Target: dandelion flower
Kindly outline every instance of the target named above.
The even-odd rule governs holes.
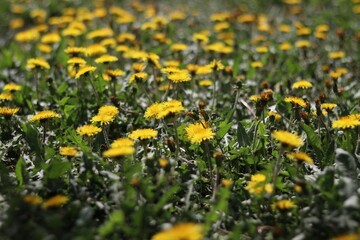
[[[111,148],[128,147],[132,147],[135,143],[132,139],[125,137],[123,138],[121,138],[114,140],[112,144],[111,143]]]
[[[306,80],[301,80],[296,82],[292,85],[293,90],[294,89],[296,89],[300,88],[305,89],[310,88],[312,87],[312,83]]]
[[[215,71],[223,70],[225,68],[223,64],[222,65],[221,60],[214,60],[212,61],[206,66],[214,70]]]
[[[267,115],[270,117],[268,118],[272,118],[276,121],[280,120],[281,119],[281,115],[273,111],[269,111]]]
[[[65,49],[65,53],[73,55],[77,55],[86,53],[86,48],[82,47],[68,47]]]
[[[189,47],[185,44],[180,43],[177,43],[173,44],[170,48],[172,51],[177,52],[183,51],[187,49]]]
[[[337,108],[337,104],[331,103],[322,103],[320,107],[321,107],[321,109],[328,111],[326,112],[332,111],[336,106]]]
[[[59,151],[60,155],[64,156],[68,156],[73,157],[79,154],[78,150],[74,147],[70,147],[68,146],[66,147],[60,147]]]
[[[295,208],[297,207],[294,203],[293,201],[289,200],[280,200],[272,204],[272,207],[273,209],[284,210]]]
[[[187,136],[191,143],[198,144],[199,144],[204,141],[214,138],[215,134],[212,130],[211,128],[206,126],[207,124],[203,122],[199,122],[197,123],[191,124],[186,127],[185,129]]]
[[[208,87],[213,85],[213,82],[212,81],[208,79],[203,79],[205,80],[200,80],[199,83],[199,85],[204,87]]]
[[[144,129],[138,129],[131,132],[128,136],[130,138],[134,140],[139,139],[141,140],[155,138],[157,137],[158,133],[156,130],[148,128]]]
[[[96,70],[96,67],[88,65],[84,66],[82,66],[76,74],[75,79],[77,79],[86,74],[92,72]]]
[[[311,46],[311,43],[307,40],[300,40],[296,42],[295,45],[297,48],[307,48]]]
[[[61,37],[60,37],[59,33],[55,32],[50,33],[46,34],[41,37],[41,43],[49,44],[53,44],[61,41]]]
[[[151,237],[151,240],[186,240],[202,240],[204,237],[204,230],[203,226],[195,223],[179,223],[170,228],[157,233]]]
[[[101,126],[102,125],[107,125],[111,123],[114,119],[114,117],[107,115],[98,114],[93,117],[92,116],[91,122],[94,123],[99,122]]]
[[[27,66],[25,66],[29,69],[33,69],[38,67],[39,68],[50,69],[50,65],[49,64],[45,59],[41,58],[32,58],[27,60]]]
[[[11,101],[13,99],[14,95],[12,93],[8,92],[3,92],[5,93],[1,93],[0,96],[0,100],[4,100]]]
[[[103,46],[99,44],[93,44],[88,46],[87,46],[85,54],[88,56],[92,56],[100,54],[103,54],[107,52],[107,49]]]
[[[164,168],[168,166],[169,162],[168,159],[163,158],[159,158],[161,159],[158,159],[158,164],[159,162],[160,167]]]
[[[360,120],[358,119],[347,116],[346,116],[332,122],[332,128],[339,129],[347,129],[354,128],[358,126],[360,126]]]
[[[191,80],[191,77],[188,71],[186,70],[181,70],[181,71],[169,74],[168,75],[167,77],[173,82],[176,83],[186,82]]]
[[[345,57],[345,52],[341,51],[337,51],[335,52],[330,52],[328,55],[329,58],[332,59],[341,59]]]
[[[85,59],[78,57],[74,57],[70,58],[67,62],[67,64],[71,65],[75,65],[79,66],[82,65],[86,65],[86,63]]]
[[[69,198],[67,196],[63,195],[57,195],[55,196],[50,198],[44,201],[42,205],[43,208],[47,208],[56,207],[66,204],[69,200]]]
[[[258,61],[255,61],[251,63],[251,67],[254,68],[262,68],[263,67],[263,63]]]
[[[103,55],[95,59],[95,62],[98,63],[104,63],[115,62],[119,59],[115,56],[114,56],[106,54],[107,55]]]
[[[283,145],[288,146],[294,148],[300,147],[304,144],[302,139],[296,134],[294,134],[284,130],[276,130],[272,132],[272,137],[276,140],[283,144]]]
[[[17,91],[21,90],[22,87],[21,86],[14,83],[9,83],[7,84],[3,87],[4,92],[5,91],[11,91],[9,92]]]
[[[289,102],[295,105],[301,106],[302,107],[306,107],[307,105],[307,104],[303,99],[296,97],[287,97],[283,100],[286,102]]]
[[[23,198],[24,202],[28,203],[32,205],[40,205],[43,201],[43,200],[40,196],[32,194],[27,194],[29,195],[25,195]]]
[[[51,110],[43,110],[45,111],[41,111],[36,114],[37,115],[32,116],[29,120],[30,122],[39,121],[45,120],[53,118],[59,118],[61,117],[60,114],[57,113]]]
[[[331,240],[356,240],[360,239],[360,232],[356,232],[358,233],[350,233],[339,235],[330,239]],[[358,11],[360,14],[360,8],[359,6],[359,11]]]
[[[147,73],[143,72],[141,72],[133,74],[130,76],[129,83],[133,83],[135,81],[146,81],[148,78],[149,77]]]
[[[269,194],[273,192],[273,187],[271,184],[267,183],[266,182],[267,177],[263,174],[258,173],[251,176],[250,181],[247,182],[247,186],[244,188],[251,194],[256,194],[269,193]]]
[[[19,111],[19,108],[12,108],[4,107],[0,107],[0,115],[9,116],[11,116],[15,114]]]
[[[82,136],[86,135],[87,136],[93,136],[99,133],[102,129],[96,126],[92,125],[83,125],[85,126],[78,127],[76,130],[77,133]]]
[[[181,102],[176,100],[172,100],[170,101],[159,103],[155,103],[148,107],[145,113],[145,118],[152,118],[161,119],[172,114],[175,114],[184,111],[184,107],[183,107]]]
[[[120,147],[114,147],[116,148],[111,147],[111,148],[103,152],[103,157],[110,157],[110,158],[114,157],[118,157],[122,156],[131,155],[135,152],[135,148],[131,146],[124,146]]]
[[[300,162],[306,162],[311,165],[315,164],[314,163],[313,159],[307,154],[304,152],[291,152],[286,155],[289,159],[294,160]]]
[[[292,45],[288,42],[285,42],[281,43],[279,47],[281,49],[279,50],[286,51],[292,48]]]

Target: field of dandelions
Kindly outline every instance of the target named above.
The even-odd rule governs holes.
[[[360,236],[360,0],[351,0],[157,1],[126,0],[122,1],[95,0],[87,1],[66,1],[5,0],[0,2],[0,90],[0,239],[67,239],[85,240],[90,239],[189,240],[216,239],[340,239],[357,240]]]

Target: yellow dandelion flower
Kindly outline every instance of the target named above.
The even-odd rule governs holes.
[[[87,46],[85,54],[88,56],[92,56],[100,54],[105,54],[107,51],[107,49],[103,46],[100,44],[93,44],[88,46]]]
[[[0,107],[0,115],[9,116],[11,116],[15,114],[19,111],[19,108],[12,108],[4,107]]]
[[[267,115],[271,118],[272,118],[276,121],[280,120],[281,119],[281,115],[275,112],[271,111],[267,113],[269,114]]]
[[[269,51],[267,47],[265,46],[258,46],[260,47],[256,47],[255,51],[259,53],[267,53]]]
[[[294,134],[284,130],[276,130],[272,132],[272,136],[273,138],[281,143],[286,146],[293,148],[301,147],[304,143],[302,139],[296,134]]]
[[[146,65],[145,63],[141,62],[137,62],[132,64],[132,69],[137,73],[141,72],[145,69]]]
[[[312,87],[312,83],[306,80],[302,80],[298,81],[294,83],[293,82],[292,89],[296,89],[300,88],[305,89],[310,88]]]
[[[256,16],[253,14],[248,13],[240,15],[237,19],[237,22],[242,23],[251,23],[256,21]]]
[[[142,81],[146,81],[148,79],[149,75],[147,73],[143,72],[139,72],[134,74],[133,74],[130,76],[129,83],[131,83],[135,81],[138,82]]]
[[[128,147],[132,147],[135,143],[132,139],[125,137],[123,138],[121,138],[114,140],[112,144],[111,143],[111,148]]]
[[[332,238],[329,240],[359,240],[360,238],[360,232],[356,233],[351,233],[343,234]],[[359,12],[360,14],[360,9]]]
[[[180,63],[180,61],[176,60],[167,60],[169,61],[164,61],[164,65],[167,67],[177,67],[175,68],[179,67]]]
[[[260,95],[253,95],[249,97],[249,100],[256,102],[260,101],[261,97]]]
[[[55,32],[51,33],[49,33],[42,36],[41,39],[41,43],[49,44],[53,44],[61,41],[61,37],[60,37],[59,33]]]
[[[71,65],[75,65],[79,66],[82,65],[86,65],[86,60],[82,58],[78,57],[74,57],[70,58],[67,62],[67,64]]]
[[[104,28],[102,29],[97,29],[92,31],[88,33],[86,37],[87,39],[91,39],[103,37],[109,37],[113,36],[114,33],[112,29],[110,28]]]
[[[316,31],[319,32],[328,32],[329,28],[329,25],[323,24],[316,26]]]
[[[39,44],[37,47],[38,50],[43,53],[50,53],[52,50],[52,46],[45,44]]]
[[[120,52],[127,52],[129,49],[129,47],[125,45],[118,45],[115,49],[115,51]]]
[[[254,68],[262,68],[263,67],[263,63],[258,61],[255,61],[251,63],[251,67]]]
[[[102,129],[96,126],[92,125],[83,125],[85,126],[78,127],[76,130],[77,133],[82,136],[86,135],[87,136],[93,136],[101,132],[102,130]]]
[[[184,107],[183,107],[181,102],[176,100],[170,100],[170,101],[159,103],[155,103],[148,107],[145,113],[145,118],[152,118],[161,119],[172,114],[180,113],[180,112],[184,111]]]
[[[147,58],[148,54],[147,52],[133,49],[128,49],[128,50],[124,52],[123,57],[126,58],[133,59],[137,59],[145,61]]]
[[[231,13],[229,12],[217,12],[219,13],[215,13],[211,14],[210,19],[212,21],[216,21],[220,22],[228,20],[231,18]]]
[[[307,40],[298,40],[300,41],[296,41],[295,46],[298,48],[306,48],[311,47],[311,43]]]
[[[171,45],[170,49],[175,52],[178,52],[186,50],[188,47],[186,44],[178,43],[174,43],[176,44]]]
[[[160,103],[155,103],[153,104],[147,108],[145,112],[144,117],[148,119],[151,118],[157,118],[158,113],[160,113],[162,111],[163,107],[164,106]]]
[[[50,198],[46,200],[42,203],[42,207],[44,208],[48,208],[61,206],[65,204],[69,201],[69,197],[68,197],[64,195],[57,195],[55,196]]]
[[[285,155],[291,160],[292,160],[300,162],[306,162],[311,165],[315,164],[314,163],[313,159],[307,154],[304,152],[292,152]]]
[[[14,83],[9,83],[7,84],[3,87],[4,92],[5,91],[11,91],[9,92],[17,91],[21,90],[22,87],[21,86]]]
[[[272,208],[274,209],[281,210],[285,210],[294,208],[298,207],[294,204],[294,202],[290,200],[280,200],[272,204]]]
[[[110,69],[108,69],[106,70],[106,74],[107,74],[111,77],[117,77],[121,76],[125,74],[125,72],[120,69],[112,69],[114,70]]]
[[[35,29],[31,29],[29,30],[23,31],[16,34],[15,36],[15,40],[19,42],[30,42],[38,40],[40,36],[39,31]]]
[[[111,123],[112,121],[113,123],[114,118],[113,116],[101,114],[99,114],[95,115],[95,116],[91,118],[91,122],[94,123],[99,122],[101,126],[102,125],[107,125]]]
[[[113,147],[103,152],[103,157],[107,157],[111,158],[118,157],[122,156],[131,155],[135,152],[135,148],[131,146],[123,146],[121,147],[117,147],[113,148]]]
[[[328,55],[329,58],[332,59],[341,59],[345,57],[345,52],[341,51],[337,51],[335,52],[330,52]]]
[[[50,65],[49,64],[45,59],[41,58],[32,58],[27,60],[27,66],[25,66],[29,69],[40,68],[50,69]]]
[[[258,173],[251,176],[250,181],[247,182],[247,186],[244,188],[251,194],[255,194],[257,195],[265,193],[269,193],[269,194],[273,192],[273,187],[271,184],[267,183],[266,182],[267,179],[265,175],[263,174]]]
[[[0,96],[0,100],[4,100],[11,101],[13,99],[14,95],[12,93],[8,92],[3,92],[5,93],[1,93]]]
[[[337,104],[331,103],[322,103],[321,105],[321,109],[328,111],[332,111],[336,106],[337,108]]]
[[[306,107],[307,105],[307,104],[302,98],[294,97],[287,97],[283,100],[286,102],[289,102],[293,104],[294,105],[300,106],[302,107]]]
[[[147,128],[145,129],[138,129],[131,132],[128,136],[130,138],[134,140],[138,139],[142,140],[147,139],[156,138],[159,132],[153,129]]]
[[[118,58],[114,56],[106,54],[107,55],[103,55],[95,59],[95,62],[98,63],[105,63],[114,62],[118,61]]]
[[[160,158],[159,160],[158,158],[158,162],[160,166],[160,167],[164,168],[168,166],[169,162],[168,160],[164,158]]]
[[[214,32],[218,33],[224,30],[229,29],[230,25],[228,22],[220,22],[214,25]]]
[[[179,83],[184,82],[191,81],[191,76],[187,70],[181,70],[181,71],[173,73],[167,75],[168,79],[169,79],[173,82],[175,83]]]
[[[61,117],[60,114],[56,113],[55,111],[49,110],[43,110],[45,111],[41,111],[36,114],[37,115],[32,116],[29,120],[30,122],[39,121],[45,120],[53,118],[59,118]]]
[[[81,54],[85,54],[87,50],[85,49],[87,48],[81,47],[68,47],[65,49],[65,53],[75,55]]]
[[[224,187],[229,188],[233,185],[233,181],[230,179],[223,179],[222,178],[221,183]]]
[[[213,60],[207,65],[206,66],[214,70],[215,71],[223,70],[225,68],[223,64],[222,65],[221,60],[214,60],[216,59]]]
[[[75,76],[75,79],[79,79],[80,77],[84,75],[92,72],[96,70],[96,67],[88,65],[87,65],[80,67],[80,69],[78,71]]]
[[[279,31],[282,32],[287,33],[291,31],[291,26],[286,24],[281,24],[279,27]]]
[[[203,79],[205,80],[200,80],[199,83],[199,85],[204,87],[208,87],[213,85],[213,82],[212,81],[208,79]]]
[[[67,146],[65,147],[60,147],[59,150],[60,155],[64,156],[68,156],[73,157],[79,154],[78,150],[74,147]]]
[[[28,203],[32,205],[40,205],[43,201],[43,200],[40,196],[32,194],[27,194],[29,195],[25,195],[23,198],[24,202]]]
[[[203,226],[195,223],[180,223],[175,225],[169,229],[164,230],[157,233],[151,237],[151,240],[163,240],[167,239],[176,240],[202,240],[204,237],[204,230]]]
[[[358,126],[360,126],[360,120],[355,118],[353,118],[349,116],[344,116],[346,117],[341,117],[341,118],[332,122],[332,128],[339,129],[347,129],[354,128]]]
[[[199,42],[203,44],[204,44],[208,43],[209,39],[208,35],[203,33],[194,33],[192,37],[193,41]]]
[[[195,144],[199,144],[204,141],[209,140],[214,138],[215,134],[210,127],[208,127],[206,123],[202,122],[198,122],[198,123],[191,124],[186,127],[185,129],[187,137],[190,141],[190,142]]]
[[[109,105],[107,106],[103,106],[99,108],[98,113],[99,114],[104,115],[108,115],[114,117],[118,115],[119,113],[119,112],[118,108],[114,106]]]
[[[306,27],[302,27],[298,29],[297,28],[296,34],[300,36],[304,36],[312,34],[311,33],[311,29]]]
[[[116,40],[120,43],[128,42],[132,42],[135,41],[136,37],[134,34],[127,32],[122,32],[124,33],[120,33],[117,37]]]
[[[180,20],[184,20],[186,17],[185,13],[182,11],[178,10],[176,11],[170,12],[168,16],[170,20],[175,21]]]
[[[76,28],[69,27],[67,28],[62,31],[62,35],[65,36],[77,37],[83,34],[85,32],[81,30]]]

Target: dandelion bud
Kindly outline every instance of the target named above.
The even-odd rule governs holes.
[[[167,139],[167,145],[169,148],[171,152],[175,152],[176,150],[176,146],[174,141],[172,137],[171,137]]]
[[[203,101],[199,101],[198,105],[199,107],[199,109],[204,109],[206,105],[207,104]]]
[[[199,114],[206,120],[204,121],[208,121],[209,120],[209,116],[208,115],[204,109],[200,109],[199,112]]]
[[[217,167],[219,167],[219,169],[222,165],[222,163],[224,159],[224,155],[220,152],[217,151],[213,153],[213,157],[215,158]]]

